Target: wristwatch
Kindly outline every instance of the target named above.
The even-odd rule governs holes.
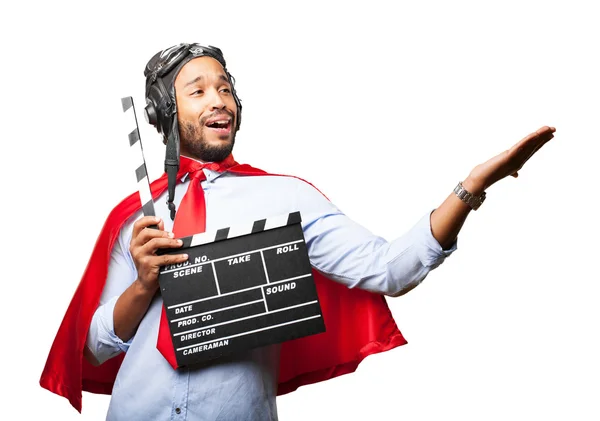
[[[455,187],[454,192],[461,200],[469,205],[473,210],[477,210],[481,205],[484,201],[486,197],[486,192],[481,193],[481,195],[477,196],[469,192],[463,187],[462,182],[458,182],[457,186]]]

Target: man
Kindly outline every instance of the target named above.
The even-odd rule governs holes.
[[[375,294],[398,296],[414,288],[456,248],[456,238],[470,210],[480,207],[488,187],[509,175],[516,177],[523,164],[553,136],[554,128],[543,127],[508,150],[474,168],[437,209],[427,213],[405,236],[388,243],[350,220],[310,184],[293,177],[270,175],[251,167],[237,165],[231,155],[241,117],[241,105],[220,50],[195,44],[180,44],[156,54],[146,66],[147,117],[164,136],[167,147],[167,174],[154,185],[157,217],[142,217],[138,197],[131,196],[111,214],[70,309],[78,315],[67,313],[41,380],[42,386],[68,397],[79,410],[81,397],[72,391],[81,381],[85,390],[112,394],[107,420],[277,420],[276,395],[306,384],[353,371],[364,356],[388,350],[405,342],[384,304]],[[320,350],[326,357],[301,354],[310,361],[291,375],[282,345],[257,348],[243,355],[222,358],[202,367],[171,368],[168,352],[158,352],[156,345],[163,305],[158,290],[158,274],[160,266],[185,262],[189,257],[183,253],[160,255],[157,250],[181,248],[181,232],[172,232],[176,226],[201,217],[207,231],[299,210],[310,261],[319,284],[324,286],[318,292],[325,312],[332,308],[344,317],[328,316],[328,335],[361,336],[362,324],[367,324],[368,335],[334,352],[332,343]],[[115,379],[95,369],[75,364],[74,375],[62,375],[65,356],[74,349],[94,366],[119,369]],[[195,207],[205,207],[205,216],[180,214],[195,187],[205,198]],[[75,344],[66,350],[58,339],[67,338],[70,324],[78,324]],[[342,309],[349,301],[369,310],[357,318]],[[177,170],[177,147],[181,153],[181,170]],[[192,172],[201,163],[212,163]]]

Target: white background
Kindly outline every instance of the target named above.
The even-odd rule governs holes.
[[[600,113],[599,14],[587,2],[527,1],[479,2],[474,1],[366,2],[304,2],[146,2],[130,7],[127,2],[21,2],[2,7],[0,27],[2,44],[1,95],[3,263],[2,284],[2,419],[104,420],[109,397],[84,394],[82,415],[38,384],[47,354],[107,213],[120,199],[136,188],[125,133],[121,126],[121,96],[134,96],[149,170],[154,179],[162,172],[163,144],[142,117],[144,64],[157,51],[180,42],[198,42],[222,48],[243,102],[243,121],[234,153],[237,160],[274,172],[298,175],[314,183],[351,217],[390,241],[410,228],[426,211],[439,205],[471,169],[545,124],[557,127],[555,137],[522,169],[519,179],[506,179],[489,189],[486,204],[469,218],[459,238],[459,250],[409,295],[387,301],[409,345],[366,359],[356,373],[307,387],[278,399],[280,420],[380,419],[407,420],[600,420],[599,295],[597,260],[598,124]]]

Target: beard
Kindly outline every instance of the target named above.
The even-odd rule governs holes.
[[[205,162],[220,162],[229,156],[233,149],[235,142],[236,131],[234,118],[231,123],[232,127],[231,141],[226,143],[220,143],[216,145],[210,143],[206,140],[204,131],[205,127],[204,122],[208,119],[201,119],[199,124],[193,124],[189,122],[180,123],[180,142],[182,148],[193,157]]]

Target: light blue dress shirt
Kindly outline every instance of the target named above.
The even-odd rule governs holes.
[[[124,225],[112,250],[107,281],[88,333],[87,346],[101,363],[122,352],[126,354],[115,382],[106,420],[146,421],[150,420],[195,421],[266,421],[277,420],[276,400],[280,345],[259,348],[235,358],[223,358],[205,367],[173,369],[156,349],[158,327],[161,313],[162,299],[155,296],[134,337],[125,343],[115,335],[113,327],[113,310],[118,297],[136,280],[137,274],[129,249],[134,221],[142,217],[141,210]],[[391,242],[374,235],[347,217],[311,185],[293,177],[271,176],[241,176],[204,169],[207,180],[202,182],[206,203],[206,230],[210,231],[296,211],[301,211],[303,229],[311,265],[331,279],[352,288],[358,288],[391,296],[401,295],[416,286],[456,248],[456,244],[444,251],[431,233],[429,212],[406,234]],[[155,201],[156,214],[164,220],[165,231],[172,231],[165,193]],[[174,203],[178,206],[188,187],[189,180],[185,178],[176,186]]]

